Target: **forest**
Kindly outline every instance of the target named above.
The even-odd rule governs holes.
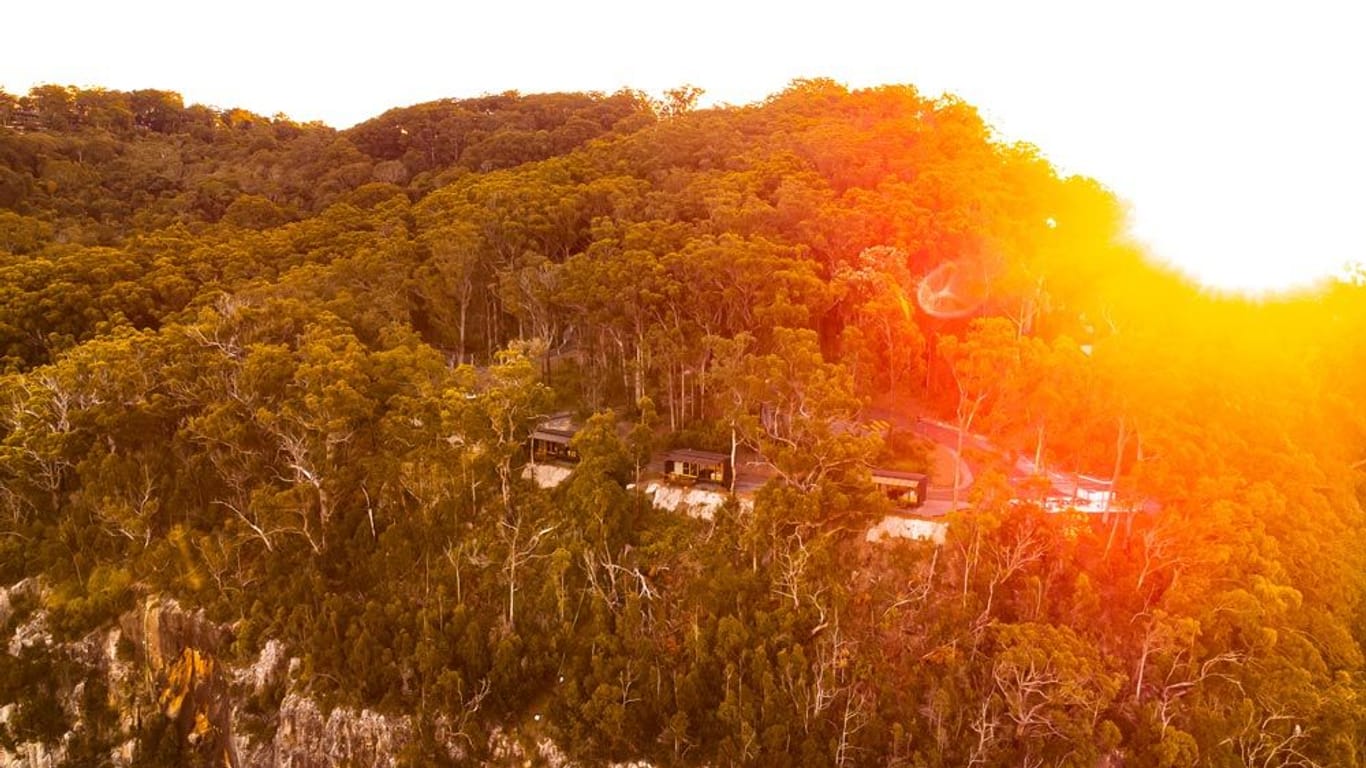
[[[496,764],[495,735],[552,742],[574,765],[1135,767],[1366,766],[1366,568],[1361,504],[1366,453],[1366,286],[1346,279],[1303,293],[1259,300],[1210,294],[1149,259],[1126,235],[1126,211],[1114,193],[1089,178],[1059,175],[1034,146],[1000,141],[971,104],[898,85],[852,90],[830,80],[800,80],[756,105],[697,108],[698,91],[486,95],[396,108],[347,130],[183,102],[178,93],[44,87],[0,98],[0,588],[0,735],[0,759],[33,744],[59,745],[66,765],[239,765],[243,740],[275,741],[286,698],[404,718],[412,733],[385,765]],[[1008,468],[989,455],[942,541],[865,542],[864,531],[890,511],[869,470],[918,448],[878,420],[885,413],[929,416],[957,424],[1041,465],[1105,478],[1140,511],[1093,514],[1048,511],[1007,480]],[[774,474],[747,506],[730,501],[709,521],[655,508],[639,490],[643,462],[666,446],[728,451],[737,442],[768,457]],[[151,679],[132,718],[84,648],[151,598],[170,599],[220,630]],[[577,466],[562,485],[544,489],[522,477],[531,429],[560,410],[578,415]],[[269,645],[297,660],[278,682],[224,704],[231,669],[250,666]],[[953,282],[964,306],[926,312],[922,288],[937,278]]]

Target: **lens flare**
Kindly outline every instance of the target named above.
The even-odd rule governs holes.
[[[966,317],[977,311],[986,300],[986,280],[980,265],[964,260],[942,262],[919,281],[916,291],[917,302],[924,312],[934,317],[949,319]]]

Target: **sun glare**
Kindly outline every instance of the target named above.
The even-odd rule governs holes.
[[[1193,260],[1173,265],[1190,279],[1206,289],[1218,293],[1237,294],[1255,297],[1272,296],[1310,289],[1335,276],[1333,271],[1300,270],[1294,265],[1252,262],[1242,264],[1214,259],[1204,260]]]
[[[1352,260],[1338,248],[1313,233],[1295,233],[1288,225],[1260,226],[1250,217],[1241,226],[1229,223],[1216,214],[1212,214],[1204,225],[1181,228],[1179,218],[1164,226],[1160,234],[1155,227],[1147,227],[1141,214],[1131,227],[1131,234],[1152,258],[1171,267],[1210,292],[1257,297],[1267,297],[1311,290],[1331,280],[1345,278]]]

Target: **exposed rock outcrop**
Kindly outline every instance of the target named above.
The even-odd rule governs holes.
[[[348,765],[387,768],[397,765],[396,756],[412,741],[412,728],[407,718],[391,718],[372,711],[339,707],[325,714],[313,699],[291,693],[285,697],[279,708],[279,723],[272,746],[272,760],[268,763],[258,762],[265,755],[254,754],[251,766],[282,768],[323,768],[336,765]]]
[[[26,579],[8,587],[0,586],[0,628],[4,628],[15,611],[15,603],[33,595],[37,590],[36,582],[31,579]]]
[[[865,537],[866,541],[874,543],[890,538],[930,541],[941,546],[945,541],[948,523],[905,516],[887,516],[868,531]]]
[[[711,520],[715,513],[730,497],[723,489],[715,488],[680,486],[653,480],[645,484],[643,491],[651,500],[654,506],[661,509],[687,515],[704,520]],[[751,498],[739,497],[741,508],[752,509],[753,502]]]
[[[573,468],[554,464],[543,464],[528,464],[523,469],[523,477],[530,480],[540,487],[548,489],[556,487],[565,481],[572,474]]]
[[[411,717],[343,707],[326,710],[313,698],[295,687],[301,663],[278,641],[268,639],[253,662],[231,668],[224,661],[233,632],[167,598],[152,595],[110,625],[74,642],[56,643],[48,629],[47,613],[41,608],[13,623],[16,602],[39,597],[39,586],[31,580],[0,590],[0,651],[15,656],[29,648],[78,666],[82,677],[60,700],[70,731],[55,742],[26,741],[9,750],[0,745],[0,768],[53,768],[70,763],[67,744],[87,726],[83,694],[86,684],[99,684],[116,716],[109,758],[113,765],[129,765],[135,757],[139,734],[154,718],[162,718],[185,753],[194,753],[210,764],[241,768],[320,768],[342,764],[362,768],[393,768],[417,732]],[[453,729],[438,723],[435,737],[453,759],[464,756],[468,742]],[[0,729],[5,729],[16,716],[20,703],[0,701]]]

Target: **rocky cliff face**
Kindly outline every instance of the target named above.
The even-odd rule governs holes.
[[[149,598],[115,622],[76,641],[58,642],[49,630],[41,587],[30,579],[0,592],[0,630],[5,631],[5,650],[15,674],[35,674],[51,669],[53,675],[27,690],[10,690],[12,701],[2,702],[11,715],[0,725],[0,766],[27,766],[33,768],[77,763],[100,754],[102,746],[115,764],[128,764],[134,756],[137,735],[152,718],[163,718],[170,732],[194,753],[227,757],[232,740],[233,706],[229,680],[218,661],[230,633],[167,599]],[[14,604],[24,601],[30,608],[20,613]]]
[[[29,580],[0,590],[0,670],[56,670],[46,729],[33,727],[34,716],[48,699],[30,690],[0,685],[0,768],[50,768],[104,764],[127,766],[150,755],[156,765],[203,765],[233,768],[328,768],[339,765],[361,768],[394,768],[418,736],[412,717],[344,707],[327,709],[303,690],[299,681],[301,664],[279,641],[267,640],[255,659],[234,665],[226,662],[233,632],[165,597],[149,596],[109,625],[69,643],[53,639],[41,584]],[[567,767],[575,764],[552,741],[496,729],[479,751],[488,765]],[[473,745],[453,723],[438,722],[429,736],[455,762],[465,762]],[[643,762],[623,768],[648,768]]]
[[[210,765],[250,768],[318,768],[337,765],[392,767],[415,736],[410,718],[344,708],[326,710],[293,685],[299,665],[278,641],[268,641],[252,663],[231,668],[223,662],[232,632],[164,597],[148,597],[113,624],[74,642],[56,642],[48,629],[39,586],[31,580],[0,590],[0,649],[15,663],[50,663],[69,671],[54,702],[64,727],[48,733],[49,738],[32,738],[35,729],[26,725],[27,711],[37,706],[20,690],[12,701],[0,701],[0,768],[52,768],[85,762],[78,751],[91,743],[102,743],[98,756],[118,765],[129,765],[139,750],[160,749]],[[115,719],[97,735],[89,692],[97,690]],[[462,755],[454,734],[437,734],[449,741],[452,758]],[[160,735],[154,741],[145,738],[149,730]]]

